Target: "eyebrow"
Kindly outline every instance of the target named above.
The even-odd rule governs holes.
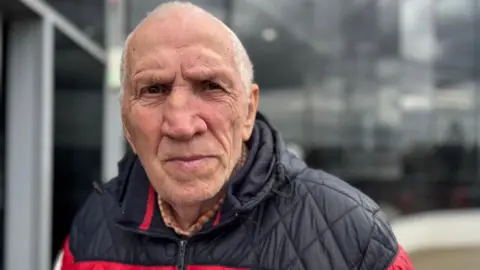
[[[141,77],[148,76],[148,74],[154,72],[154,73],[163,72],[167,69],[167,65],[162,61],[161,60],[154,57],[149,57],[147,58],[142,60],[135,64],[136,68],[132,66],[131,72],[132,70],[132,74],[131,78],[133,79],[137,77],[143,78]]]
[[[174,80],[174,77],[165,70],[161,69],[146,69],[136,72],[132,77],[132,82],[135,87],[135,88],[139,86],[140,85],[152,84],[161,82],[163,83]]]
[[[220,66],[214,67],[192,67],[184,70],[185,75],[189,78],[195,80],[219,80],[223,83],[230,87],[234,86],[233,85],[233,81],[229,73],[229,68],[221,67]]]

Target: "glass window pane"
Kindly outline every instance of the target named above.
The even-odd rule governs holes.
[[[104,69],[102,64],[98,62],[60,32],[56,30],[55,51],[55,105],[54,114],[55,120],[54,139],[54,190],[53,213],[53,257],[57,254],[65,237],[70,229],[70,225],[75,214],[86,198],[92,190],[92,181],[101,181],[101,157],[103,101],[103,79]]]
[[[443,87],[453,83],[454,84],[459,81],[466,80],[471,77],[474,64],[476,49],[475,39],[478,35],[478,29],[475,29],[475,23],[474,2],[471,0],[462,0],[454,1],[442,0],[437,2],[436,6],[436,38],[438,41],[438,52],[436,64],[436,75],[437,85]]]
[[[480,141],[480,104],[478,56],[476,50],[480,37],[474,30],[480,26],[480,0],[441,1],[429,0],[404,1],[348,0],[301,0],[227,1],[197,1],[200,5],[226,21],[243,42],[255,66],[255,80],[260,86],[260,109],[282,133],[288,144],[303,153],[308,165],[339,175],[397,214],[440,208],[480,205],[480,193],[474,195],[471,187],[478,184],[478,145]],[[158,0],[132,4],[135,10],[130,30],[150,8],[156,5]],[[458,164],[450,162],[451,172],[440,166],[446,157],[455,159]]]
[[[322,57],[313,53],[316,49],[307,37],[310,33],[311,22],[309,4],[303,0],[294,2],[283,0],[281,1],[233,1],[232,27],[244,44],[254,64],[255,70],[255,79],[261,86],[263,93],[274,89],[291,88],[295,91],[299,91],[303,83],[304,71],[309,68],[304,62],[310,57]]]
[[[104,44],[105,8],[105,0],[77,0],[73,1],[69,0],[44,0],[58,12],[75,25],[84,33],[99,44]]]
[[[266,114],[283,136],[290,146],[304,150],[306,137],[310,135],[303,132],[303,126],[306,121],[306,91],[304,83],[304,71],[309,67],[304,63],[308,57],[317,57],[313,52],[316,46],[306,39],[310,32],[309,4],[305,1],[292,1],[233,1],[231,26],[242,41],[253,62],[255,71],[255,80],[260,86],[260,111]]]

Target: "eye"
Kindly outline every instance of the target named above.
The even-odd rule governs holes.
[[[203,91],[204,90],[223,90],[223,88],[218,84],[210,80],[206,80],[202,82]]]
[[[142,94],[154,95],[163,94],[167,94],[170,92],[171,88],[170,86],[160,84],[157,84],[153,85],[143,88],[141,91]]]

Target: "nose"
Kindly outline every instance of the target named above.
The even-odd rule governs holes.
[[[195,106],[195,96],[189,89],[181,88],[176,88],[171,91],[166,101],[166,105],[164,108],[164,120],[162,124],[162,131],[163,135],[175,140],[189,140],[195,136],[204,132],[207,130],[207,126],[204,120],[199,116],[197,106]]]

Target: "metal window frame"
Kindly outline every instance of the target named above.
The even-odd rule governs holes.
[[[103,131],[102,154],[102,178],[105,183],[118,174],[117,163],[121,158],[125,151],[125,139],[123,133],[123,126],[121,118],[120,95],[121,87],[119,75],[121,54],[126,36],[126,11],[127,3],[122,0],[113,1],[105,0],[105,33],[108,56],[109,60],[106,65],[106,71],[104,92]],[[113,79],[109,78],[114,74]]]
[[[53,81],[54,27],[52,21],[47,18],[30,18],[11,21],[10,28],[7,35],[7,65],[6,84],[8,93],[6,107],[6,179],[5,244],[5,269],[31,269],[46,270],[51,268],[50,255],[51,230],[52,170],[53,142]]]
[[[8,20],[6,64],[6,90],[8,94],[6,101],[6,133],[5,180],[6,184],[5,197],[5,218],[4,269],[41,270],[52,270],[51,242],[52,231],[53,154],[54,102],[54,69],[55,31],[57,30],[71,39],[82,49],[105,66],[106,60],[106,51],[93,41],[80,30],[43,1],[33,0],[9,0],[13,4],[4,6],[7,10],[0,10],[0,18],[3,12],[8,13]],[[13,6],[22,8],[20,16],[16,16],[16,9],[8,10]]]
[[[106,63],[106,57],[105,50],[98,44],[92,40],[87,36],[76,26],[61,15],[58,12],[45,2],[37,0],[17,0],[20,2],[43,18],[48,18],[57,29],[68,37],[72,40],[85,51],[91,55],[100,62],[104,64]]]

